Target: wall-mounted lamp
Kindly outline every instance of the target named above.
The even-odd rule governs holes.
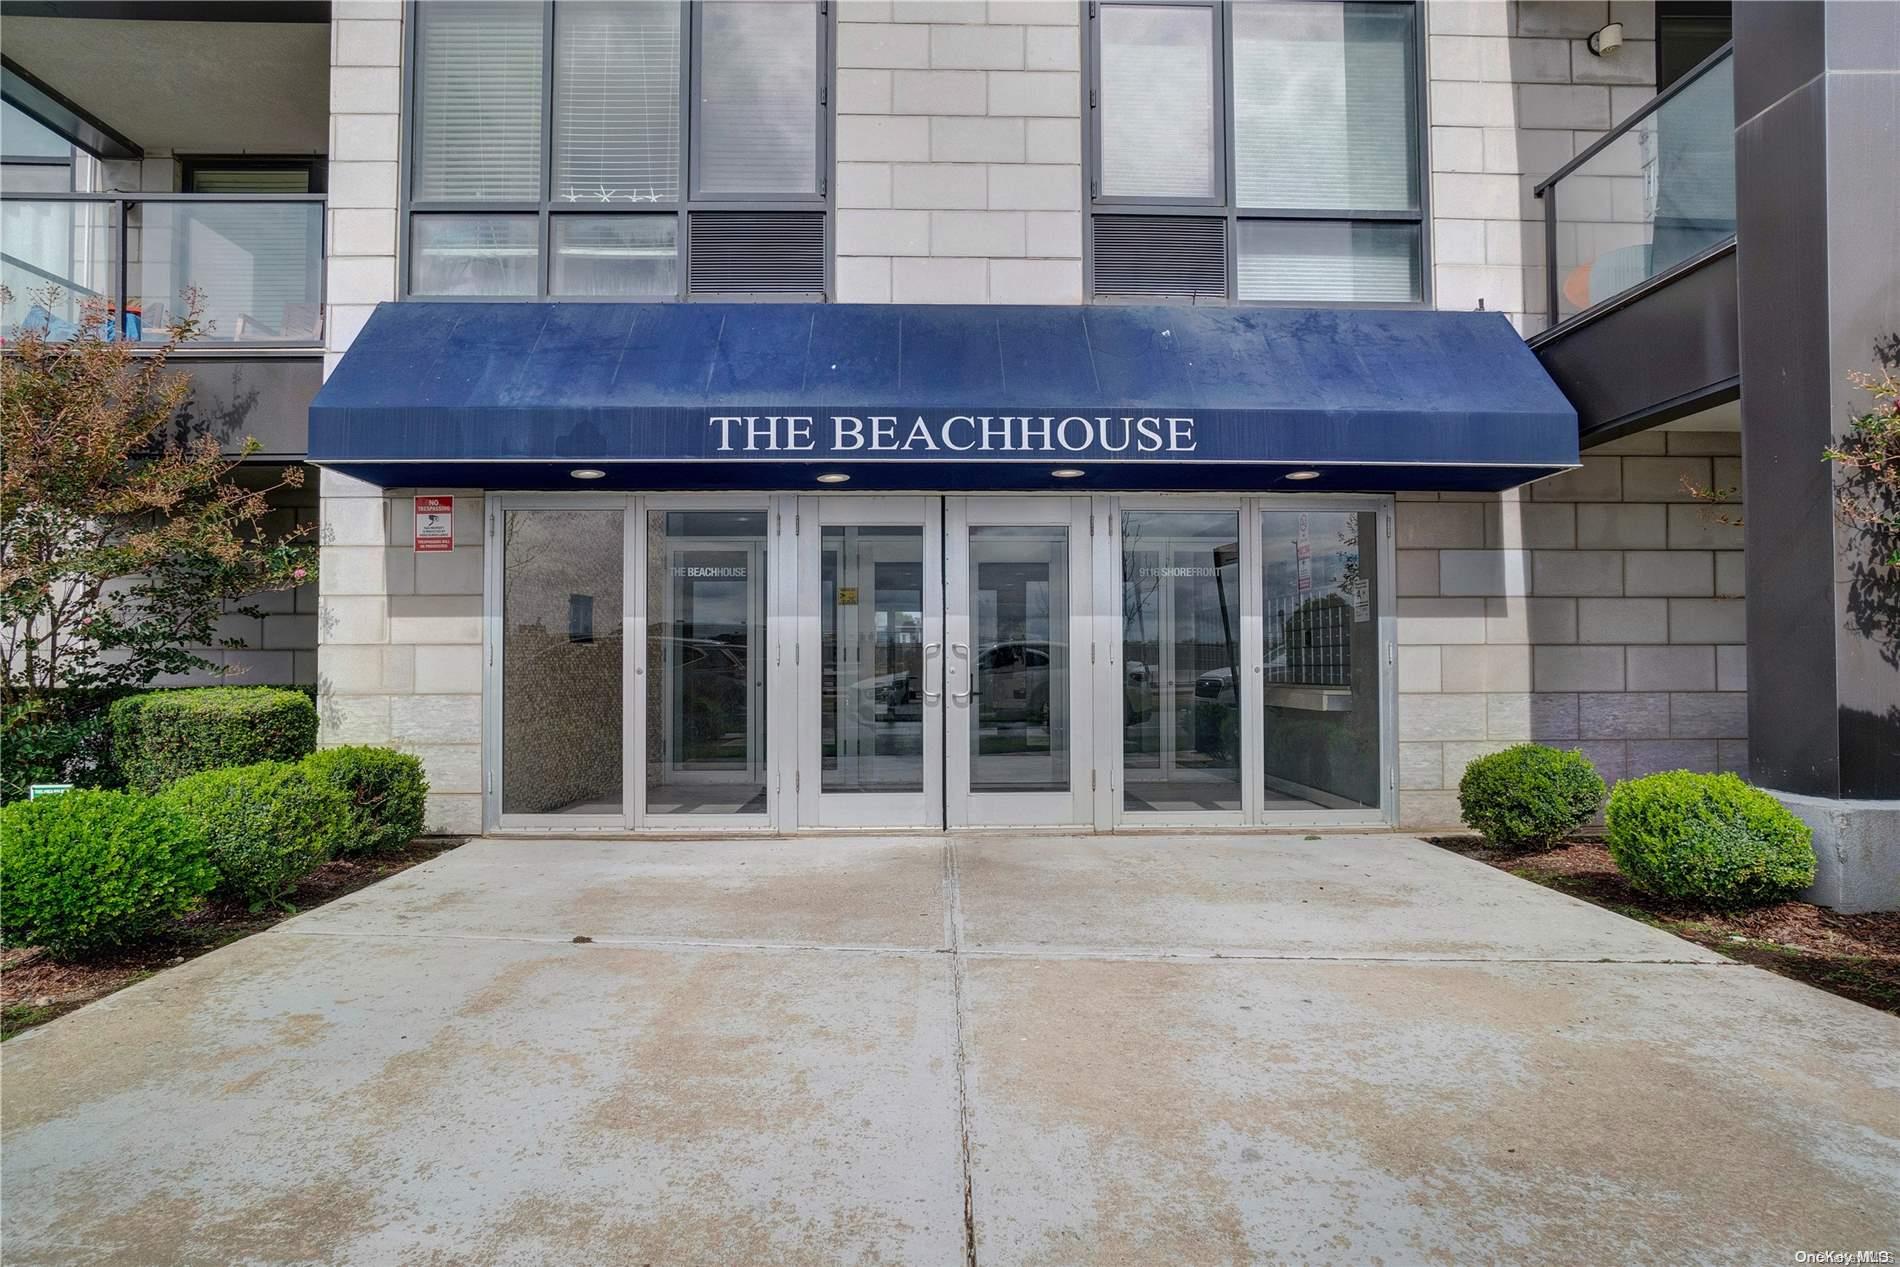
[[[1592,54],[1601,57],[1621,47],[1625,35],[1622,22],[1611,22],[1588,37],[1587,46]]]

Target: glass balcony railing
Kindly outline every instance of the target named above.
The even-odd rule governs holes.
[[[1732,47],[1725,46],[1621,123],[1536,188],[1544,202],[1549,316],[1553,327],[1732,241],[1736,233]]]
[[[42,194],[0,198],[0,281],[9,291],[0,320],[0,332],[38,325],[58,337],[75,331],[90,305],[104,323],[109,336],[144,343],[164,342],[168,325],[186,311],[194,291],[200,308],[201,333],[192,348],[321,347],[323,330],[323,200],[322,195]]]

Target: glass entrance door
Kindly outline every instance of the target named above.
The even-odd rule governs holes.
[[[1072,825],[1090,821],[1091,694],[1087,689],[1089,606],[1088,501],[1081,498],[951,498],[946,503],[946,646],[948,821],[949,826]]]
[[[800,590],[800,759],[797,780],[800,823],[815,826],[940,826],[943,821],[943,614],[941,501],[922,497],[802,498],[799,506]]]
[[[1144,509],[1123,505],[1120,516],[1121,675],[1124,701],[1119,815],[1141,821],[1180,823],[1240,823],[1249,805],[1244,779],[1242,701],[1251,694],[1242,665],[1248,584],[1242,566],[1241,512],[1238,507]]]
[[[750,508],[709,506],[646,511],[646,618],[644,738],[646,820],[683,815],[686,826],[706,826],[711,819],[734,818],[753,826],[769,812],[767,753],[767,638],[768,512],[764,506]]]

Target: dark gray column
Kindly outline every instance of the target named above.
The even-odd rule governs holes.
[[[1876,348],[1900,329],[1900,173],[1891,156],[1900,128],[1900,3],[1795,0],[1734,6],[1739,282],[1751,766],[1755,782],[1783,793],[1814,826],[1823,867],[1817,897],[1853,910],[1900,906],[1900,668],[1900,625],[1852,583],[1868,552],[1833,513],[1834,470],[1820,455],[1869,400],[1848,381],[1849,372],[1876,369]]]

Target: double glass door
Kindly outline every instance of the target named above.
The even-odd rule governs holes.
[[[689,830],[867,828],[1235,826],[1389,822],[1398,766],[1391,718],[1390,507],[1373,498],[776,496],[495,496],[489,500],[487,822],[500,827]]]
[[[800,667],[801,713],[817,722],[801,732],[798,781],[800,822],[818,826],[963,826],[1085,823],[1092,813],[1085,793],[1089,701],[1074,640],[1087,625],[1088,557],[1075,538],[1088,539],[1087,503],[1076,499],[803,498],[799,510],[802,573],[817,582],[800,588]]]

